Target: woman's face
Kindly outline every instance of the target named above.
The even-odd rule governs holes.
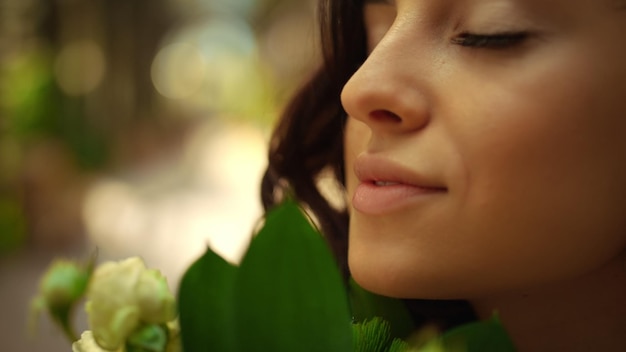
[[[344,87],[341,100],[349,116],[345,134],[347,186],[351,207],[349,262],[354,278],[368,289],[390,296],[420,298],[472,298],[572,278],[596,270],[624,251],[626,240],[626,12],[620,10],[609,0],[401,0],[384,4],[379,0],[365,5],[364,13],[370,49],[369,57]]]

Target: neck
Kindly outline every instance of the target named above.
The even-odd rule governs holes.
[[[626,351],[626,255],[591,273],[567,281],[522,292],[508,293],[471,302],[480,317],[489,318],[496,310],[501,321],[520,352],[533,351]]]

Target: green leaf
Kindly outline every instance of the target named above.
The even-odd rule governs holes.
[[[411,351],[410,347],[408,343],[400,339],[394,339],[391,344],[387,352],[406,352]],[[425,351],[419,351],[422,352],[427,352]]]
[[[386,352],[391,341],[390,334],[390,328],[388,323],[380,318],[376,317],[359,323],[353,324],[354,352]]]
[[[287,202],[269,213],[263,228],[253,240],[239,270],[235,285],[235,326],[239,351],[251,352],[255,351],[290,352],[297,351],[344,352],[352,350],[352,329],[347,297],[342,279],[332,255],[320,234],[314,229],[295,203]]]
[[[24,241],[26,237],[26,218],[17,199],[14,199],[10,197],[4,197],[0,194],[0,257],[9,252],[18,248]]]
[[[207,249],[206,253],[193,264],[183,276],[179,289],[179,315],[181,330],[181,341],[185,352],[227,351],[235,351],[234,344],[233,307],[232,295],[237,268],[224,260],[210,249]]]
[[[500,322],[498,317],[495,314],[491,319],[484,321],[480,321],[460,326],[447,332],[441,337],[445,351],[485,352],[514,352],[516,350],[508,334]]]
[[[390,324],[390,336],[394,338],[405,338],[411,334],[414,330],[415,326],[408,310],[403,302],[398,299],[382,296],[369,292],[358,285],[354,280],[350,280],[349,287],[349,293],[351,308],[353,319],[357,322],[361,322],[378,316]]]

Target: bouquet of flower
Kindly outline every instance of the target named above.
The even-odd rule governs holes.
[[[512,345],[497,319],[468,325],[442,335],[428,328],[414,335],[410,316],[400,301],[371,294],[352,282],[346,285],[324,240],[294,201],[287,201],[266,215],[264,225],[252,240],[248,250],[239,266],[232,265],[209,249],[184,274],[176,297],[169,291],[166,279],[157,270],[147,269],[140,258],[131,258],[118,262],[110,262],[95,266],[95,257],[85,264],[63,261],[55,262],[42,280],[39,296],[33,301],[33,313],[47,311],[72,342],[73,352],[147,352],[270,351],[277,352],[310,351],[339,352],[460,351],[514,351]],[[87,299],[86,307],[90,329],[78,337],[72,330],[71,312],[84,295]]]

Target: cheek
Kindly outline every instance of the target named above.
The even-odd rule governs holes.
[[[626,103],[617,89],[624,81],[610,76],[596,65],[582,60],[565,63],[547,62],[533,74],[502,81],[486,82],[466,104],[465,119],[458,119],[449,125],[464,163],[459,188],[465,191],[459,204],[462,221],[475,241],[468,243],[469,259],[489,264],[480,258],[488,254],[494,262],[507,263],[508,274],[520,280],[538,281],[579,274],[602,264],[623,249],[626,241],[626,133]],[[488,102],[484,96],[492,97]]]
[[[598,63],[583,58],[568,59],[590,49],[574,48],[572,52],[538,60],[538,66],[525,68],[516,73],[489,74],[472,70],[448,71],[450,84],[438,86],[442,95],[429,133],[437,136],[437,147],[432,149],[441,163],[450,190],[448,198],[432,211],[410,211],[388,219],[373,219],[354,214],[351,220],[350,266],[357,281],[369,289],[387,295],[418,298],[465,298],[495,291],[521,288],[578,275],[603,265],[625,249],[626,239],[626,96],[626,74],[614,68],[625,66],[622,62]],[[350,195],[356,184],[350,168],[355,156],[366,147],[370,130],[361,123],[350,119],[346,135],[347,186]]]

